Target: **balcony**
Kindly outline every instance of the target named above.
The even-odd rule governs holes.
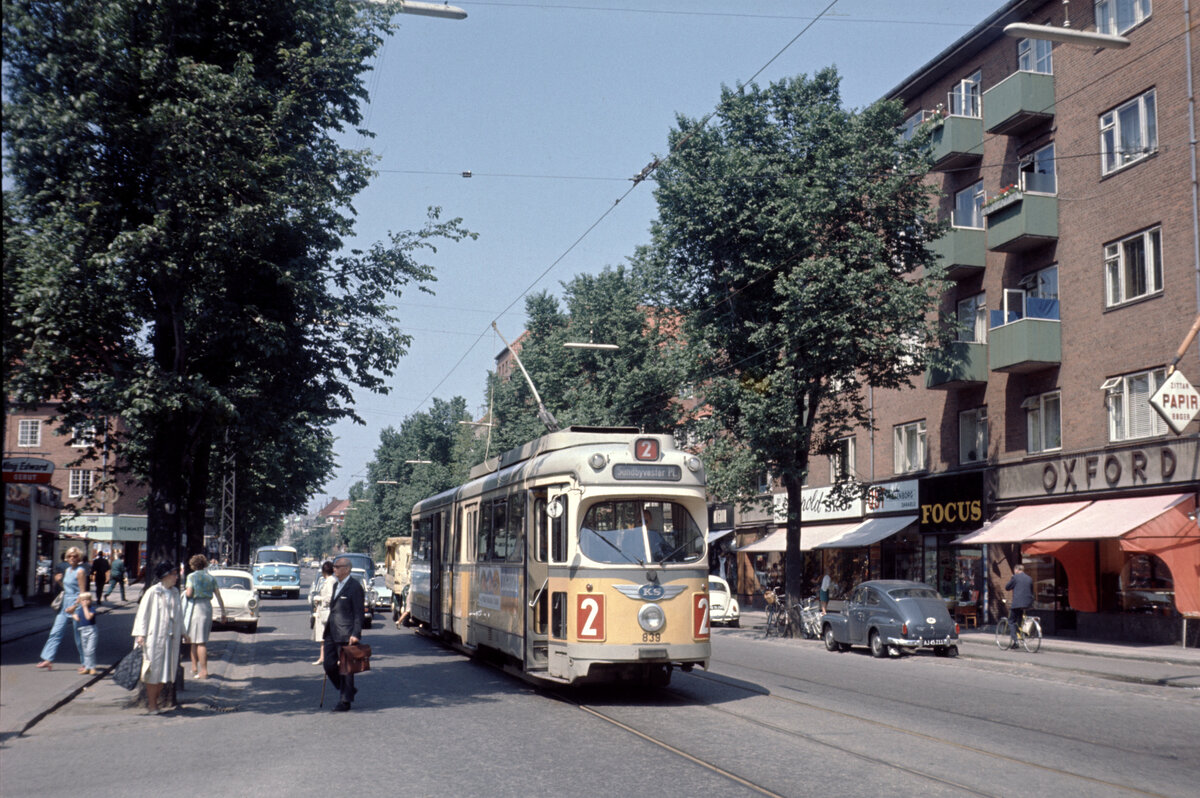
[[[1061,365],[1061,324],[1059,320],[1059,304],[1057,299],[1038,299],[1030,297],[1025,300],[1024,317],[1018,317],[1013,311],[992,310],[990,315],[992,327],[989,333],[988,358],[990,370],[1011,373],[1029,373]]]
[[[1058,237],[1057,197],[1052,196],[1015,193],[1007,195],[1000,203],[984,207],[987,234],[986,239],[988,249],[1003,252],[1019,252],[1056,241]]]
[[[929,248],[946,270],[948,278],[954,280],[964,280],[982,272],[986,261],[985,233],[984,229],[951,227],[945,235],[929,244]]]
[[[931,135],[932,170],[950,170],[969,166],[981,160],[983,152],[983,120],[977,117],[951,115],[944,118],[940,124],[936,123]]]
[[[944,350],[935,356],[925,374],[925,388],[930,389],[949,389],[967,387],[986,383],[989,375],[988,344],[958,341],[951,344]]]
[[[1053,75],[1032,72],[1018,71],[984,93],[984,128],[990,134],[1015,135],[1023,133],[1052,119],[1055,113],[1055,91]]]

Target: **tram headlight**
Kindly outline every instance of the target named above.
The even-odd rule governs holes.
[[[701,470],[702,466],[701,460],[697,457],[693,455],[686,458],[685,460],[685,464],[688,469],[693,472],[698,472]]]
[[[644,631],[650,633],[655,633],[660,632],[665,625],[665,613],[659,604],[647,603],[638,611],[638,620],[639,624]]]
[[[598,471],[602,470],[606,464],[606,457],[601,453],[598,452],[591,455],[588,460],[589,465],[595,470]]]

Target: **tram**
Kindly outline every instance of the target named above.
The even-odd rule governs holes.
[[[678,449],[670,435],[643,435],[635,428],[572,427],[550,433],[474,468],[467,483],[418,502],[412,513],[413,545],[409,606],[414,620],[467,653],[497,654],[526,678],[565,684],[620,680],[666,686],[674,668],[707,667],[711,652],[707,579],[705,475],[700,459]]]

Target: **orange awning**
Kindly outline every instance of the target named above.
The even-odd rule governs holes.
[[[1083,501],[1036,505],[1021,505],[997,520],[985,524],[978,530],[956,539],[954,543],[960,545],[978,545],[996,543],[1011,543],[1027,541],[1034,534],[1058,523],[1087,507],[1092,502]]]
[[[1119,538],[1152,521],[1173,507],[1191,498],[1193,494],[1172,494],[1166,495],[1099,500],[1053,525],[1042,529],[1022,539],[1027,542],[1042,541],[1089,540]]]

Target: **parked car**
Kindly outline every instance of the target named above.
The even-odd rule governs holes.
[[[728,582],[722,577],[709,574],[709,606],[710,622],[715,625],[724,624],[734,627],[740,626],[740,608],[737,599],[733,596]]]
[[[937,592],[923,583],[897,580],[881,580],[861,583],[853,589],[840,612],[829,612],[823,617],[822,634],[827,651],[845,651],[854,645],[867,645],[874,657],[884,657],[914,651],[921,647],[932,648],[937,656],[957,656],[959,627],[951,617],[943,599]]]
[[[375,594],[374,607],[378,609],[391,610],[393,603],[393,591],[385,585],[385,579],[383,575],[376,575],[371,581],[371,587]]]
[[[260,608],[259,594],[254,588],[251,574],[247,571],[210,568],[208,573],[215,578],[225,607],[225,621],[222,625],[220,605],[213,599],[213,626],[238,626],[251,633],[257,630]]]

